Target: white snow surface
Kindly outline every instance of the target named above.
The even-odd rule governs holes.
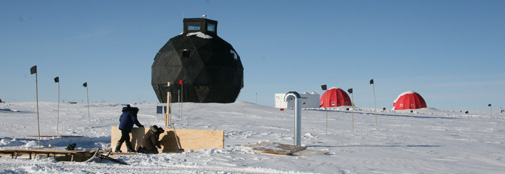
[[[212,39],[213,37],[202,32],[190,32],[192,33],[188,33],[187,36],[195,36],[205,39]]]
[[[393,102],[394,103],[396,103],[401,96],[408,94],[413,94],[418,92],[411,91],[407,91],[403,93],[398,96]]]
[[[173,104],[174,118],[177,128],[217,130],[225,130],[225,149],[208,149],[195,152],[169,153],[150,155],[142,154],[123,156],[118,159],[130,165],[121,165],[113,163],[58,162],[51,158],[29,160],[0,157],[0,173],[488,173],[505,173],[505,115],[495,111],[491,116],[490,111],[469,111],[469,115],[460,111],[440,110],[429,108],[419,109],[412,113],[408,110],[400,111],[380,111],[377,116],[378,122],[377,128],[373,109],[357,109],[354,113],[354,134],[352,130],[352,112],[343,110],[328,110],[328,129],[326,134],[326,112],[322,110],[302,110],[302,145],[314,150],[329,151],[328,155],[294,156],[270,155],[252,151],[247,145],[262,142],[273,142],[293,144],[294,111],[290,110],[281,111],[277,108],[242,102],[229,104],[216,104],[184,103],[182,119],[178,113],[179,104]],[[43,138],[40,143],[46,147],[51,146],[55,149],[64,149],[69,143],[76,143],[78,149],[110,148],[110,126],[117,126],[122,104],[90,104],[90,121],[88,121],[87,104],[60,104],[59,132],[56,131],[57,103],[39,103],[40,111],[40,125],[41,135],[82,135],[82,138]],[[0,149],[11,149],[16,148],[31,149],[37,147],[37,140],[26,135],[37,135],[36,103],[0,103]],[[140,108],[138,119],[146,126],[155,125],[161,126],[164,122],[163,116],[156,114],[156,104],[132,105]]]

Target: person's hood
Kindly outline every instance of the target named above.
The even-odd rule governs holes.
[[[134,114],[135,115],[137,115],[138,111],[139,113],[139,108],[135,107],[132,107],[130,110],[130,112]]]
[[[132,106],[128,105],[127,106],[122,108],[122,112],[127,112],[131,111],[131,107]]]

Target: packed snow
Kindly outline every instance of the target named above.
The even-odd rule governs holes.
[[[193,32],[189,33],[185,36],[196,36],[200,38],[207,39],[212,39],[213,37],[209,35],[202,32]]]
[[[184,103],[181,117],[178,104],[173,104],[173,117],[177,128],[216,130],[225,130],[225,149],[207,149],[195,152],[169,153],[152,155],[140,154],[123,156],[118,159],[130,165],[120,165],[115,163],[79,162],[58,162],[51,158],[29,159],[0,157],[0,173],[505,173],[505,114],[495,111],[470,111],[467,115],[464,111],[440,110],[429,108],[399,111],[381,110],[374,116],[374,110],[366,108],[351,110],[340,108],[331,110],[307,109],[302,111],[302,145],[310,149],[330,152],[325,155],[315,154],[304,156],[290,156],[263,154],[252,150],[248,145],[264,142],[271,142],[293,144],[294,110],[286,110],[244,102],[238,102],[230,104],[218,104]],[[78,150],[101,148],[106,149],[110,148],[110,127],[119,125],[118,121],[123,104],[90,104],[90,121],[88,121],[88,108],[86,104],[60,104],[59,124],[57,132],[57,103],[39,102],[41,135],[79,135],[84,137],[42,138],[41,145],[53,149],[64,149],[68,144],[76,143]],[[37,135],[36,103],[0,103],[0,149],[32,149],[38,147],[38,140],[29,135]],[[140,109],[138,120],[146,126],[155,125],[161,126],[165,123],[163,115],[155,113],[157,104],[136,104]]]

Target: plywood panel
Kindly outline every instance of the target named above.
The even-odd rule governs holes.
[[[184,129],[176,129],[176,133],[180,141],[180,145],[184,151],[190,151],[188,150],[198,151],[202,149],[207,149],[216,148],[220,149],[224,148],[224,130],[206,130]],[[160,135],[161,147],[158,152],[177,152],[178,150],[177,142],[176,142],[174,134],[173,129],[168,129],[164,128],[165,132]],[[148,128],[133,128],[132,133],[130,136],[133,148],[135,148],[141,144],[143,137],[148,130]],[[114,149],[117,143],[121,136],[121,131],[116,127],[111,127],[111,148]],[[126,146],[124,142],[121,148],[122,152],[126,152]]]

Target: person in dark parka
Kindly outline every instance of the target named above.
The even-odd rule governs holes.
[[[129,135],[133,128],[134,124],[138,126],[139,128],[143,128],[144,126],[138,121],[137,116],[139,109],[135,107],[130,107],[130,105],[125,106],[127,107],[123,107],[122,112],[123,112],[119,120],[120,121],[119,128],[121,131],[121,137],[119,141],[117,143],[115,150],[115,152],[121,152],[120,148],[122,147],[123,142],[126,142],[127,151],[130,152],[135,152],[135,151],[132,147],[130,140],[130,136]]]
[[[158,153],[158,149],[156,148],[161,148],[161,145],[159,139],[160,134],[161,134],[165,131],[161,128],[159,128],[155,125],[154,125],[150,127],[149,131],[145,134],[143,139],[142,141],[142,145],[139,150],[139,152],[144,153],[151,153],[156,154]]]

